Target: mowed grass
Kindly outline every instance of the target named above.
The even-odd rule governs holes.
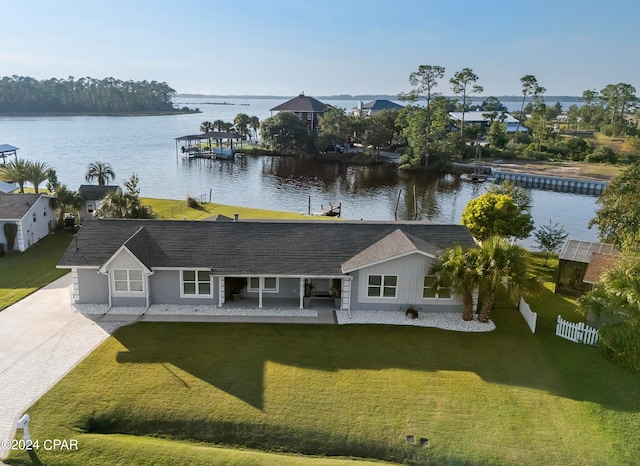
[[[151,207],[159,219],[198,220],[202,220],[219,214],[224,215],[230,218],[234,218],[234,214],[238,213],[240,219],[257,219],[310,220],[327,220],[336,218],[328,217],[311,216],[298,213],[263,209],[204,202],[200,203],[197,207],[188,208],[186,200],[180,201],[176,200],[145,198],[141,198],[142,203]]]
[[[73,233],[65,231],[58,231],[44,238],[24,252],[16,252],[0,257],[0,310],[4,309],[49,283],[66,274],[69,270],[56,269],[56,265],[73,238]]]
[[[45,464],[282,464],[307,461],[305,456],[244,456],[245,450],[216,450],[218,446],[312,455],[347,456],[416,464],[632,464],[640,455],[640,445],[635,440],[640,434],[640,378],[605,360],[596,348],[564,341],[554,335],[556,315],[577,319],[573,303],[549,291],[554,269],[542,267],[541,256],[534,255],[533,271],[547,281],[526,298],[539,314],[537,333],[532,334],[519,314],[502,295],[492,317],[498,328],[490,333],[468,334],[427,328],[367,325],[337,326],[253,324],[142,323],[120,329],[27,411],[32,416],[31,431],[34,438],[77,438],[80,450],[69,453],[37,451],[38,459]],[[10,455],[8,464],[29,464],[29,455],[17,452]],[[406,444],[406,435],[429,439],[427,447]]]

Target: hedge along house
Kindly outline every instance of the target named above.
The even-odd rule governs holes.
[[[285,111],[295,113],[301,121],[305,122],[307,126],[310,130],[317,130],[319,125],[319,116],[330,106],[312,97],[306,96],[302,92],[301,94],[275,107],[270,109],[271,114],[273,117],[273,112]]]
[[[466,247],[474,245],[471,235],[463,225],[444,225],[415,222],[219,221],[209,222],[109,219],[86,220],[57,267],[71,269],[73,278],[73,304],[79,312],[94,313],[97,306],[103,313],[117,307],[136,307],[141,315],[151,309],[154,314],[198,314],[196,309],[205,307],[228,308],[231,315],[238,308],[302,309],[306,307],[352,310],[394,310],[404,312],[410,306],[426,312],[462,312],[462,303],[447,289],[434,288],[430,270],[439,250],[458,244]]]
[[[55,197],[44,194],[10,194],[0,193],[0,247],[7,251],[9,243],[13,243],[13,250],[24,251],[54,230],[56,221]],[[15,232],[15,239],[7,238],[7,234],[12,228]],[[9,224],[16,227],[4,227]]]

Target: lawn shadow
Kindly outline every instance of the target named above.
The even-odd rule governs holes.
[[[640,412],[640,393],[629,391],[637,377],[613,365],[603,358],[595,348],[579,346],[550,335],[532,334],[518,312],[511,310],[500,310],[493,315],[498,330],[487,333],[466,333],[426,328],[383,325],[350,325],[338,326],[316,325],[254,324],[141,323],[119,329],[114,336],[128,349],[117,354],[118,363],[169,363],[262,411],[264,407],[264,365],[269,362],[321,371],[402,369],[416,371],[461,371],[475,373],[485,381],[491,383],[532,388],[579,401],[590,401],[618,410],[630,412]],[[616,391],[609,390],[611,376],[618,379]]]

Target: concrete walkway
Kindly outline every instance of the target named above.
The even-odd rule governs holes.
[[[0,440],[13,439],[16,429],[16,423],[29,407],[116,329],[123,323],[114,321],[97,323],[81,315],[71,313],[70,296],[71,274],[68,274],[24,299],[0,312]],[[5,458],[9,452],[0,447],[0,458]],[[32,436],[36,437],[37,433],[32,431]]]

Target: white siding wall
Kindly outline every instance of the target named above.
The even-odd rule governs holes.
[[[423,283],[424,277],[428,272],[433,260],[420,254],[414,254],[362,269],[359,272],[358,291],[357,289],[358,302],[365,303],[417,303],[422,302]],[[398,278],[398,284],[397,293],[395,298],[371,298],[367,296],[368,280],[368,275],[396,275]]]

